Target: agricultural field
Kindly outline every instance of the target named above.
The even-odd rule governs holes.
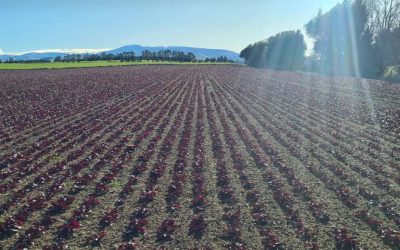
[[[228,65],[141,65],[134,67],[113,67],[77,69],[0,71],[0,249],[79,249],[83,248],[126,249],[400,249],[400,86],[377,81],[348,78],[330,78]]]
[[[45,62],[33,63],[29,62],[19,63],[0,63],[0,70],[10,70],[33,69],[54,69],[77,68],[104,67],[118,66],[139,65],[194,65],[201,64],[199,65],[222,64],[230,64],[226,63],[198,62],[171,62],[163,61],[147,60],[126,62],[126,61],[122,62],[113,60],[114,61],[97,61],[63,62]]]

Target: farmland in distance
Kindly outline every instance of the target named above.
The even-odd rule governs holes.
[[[340,77],[332,78],[227,65],[141,65],[134,67],[117,67],[47,70],[0,71],[0,246],[5,249],[69,249],[102,247],[108,249],[399,249],[400,241],[400,87],[379,81]]]

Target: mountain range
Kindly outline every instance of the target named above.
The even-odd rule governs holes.
[[[107,53],[116,54],[124,52],[128,52],[133,51],[136,55],[140,55],[142,51],[147,50],[152,52],[156,52],[162,50],[181,51],[186,53],[191,52],[195,55],[197,59],[214,58],[212,57],[226,56],[229,60],[242,61],[238,53],[232,51],[220,49],[216,49],[200,48],[180,46],[151,46],[131,45],[127,45],[115,49],[107,50],[100,52],[95,53]],[[25,60],[54,59],[57,55],[62,57],[68,54],[78,53],[76,52],[67,52],[56,50],[52,51],[47,49],[46,52],[29,52],[21,54],[0,54],[0,60],[6,60],[11,57],[15,60]]]

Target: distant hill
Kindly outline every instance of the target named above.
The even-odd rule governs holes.
[[[116,54],[130,51],[134,51],[136,55],[140,55],[142,51],[147,50],[152,52],[156,52],[162,50],[181,51],[186,53],[191,52],[196,55],[196,59],[202,59],[222,56],[226,56],[230,60],[239,61],[243,60],[239,56],[239,54],[235,52],[227,50],[217,49],[200,48],[177,46],[155,46],[153,47],[137,45],[129,45],[103,52],[107,53]],[[4,54],[0,55],[0,60],[6,60],[11,57],[17,60],[35,60],[53,58],[57,56],[63,56],[69,53],[59,52],[44,52],[42,53],[32,52],[21,54],[22,55]],[[103,53],[102,51],[98,53]]]
[[[20,54],[22,55],[5,54],[1,54],[0,56],[0,60],[6,60],[12,57],[15,60],[31,60],[48,59],[52,59],[58,56],[63,56],[67,54],[68,53],[58,52],[46,52],[42,53],[32,52],[28,52],[30,53]]]
[[[124,52],[133,51],[139,56],[143,50],[148,50],[152,52],[156,52],[162,50],[181,51],[186,53],[191,52],[195,55],[197,59],[202,59],[222,56],[226,56],[229,60],[242,61],[238,53],[232,51],[219,49],[196,48],[192,47],[176,46],[157,46],[153,47],[137,45],[128,45],[112,50],[108,51],[109,53],[116,54]]]

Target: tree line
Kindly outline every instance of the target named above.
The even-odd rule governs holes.
[[[247,64],[254,67],[265,67],[284,70],[307,70],[329,75],[341,75],[371,78],[381,78],[389,67],[400,65],[400,0],[344,0],[325,13],[321,11],[305,25],[306,32],[314,41],[313,53],[308,58],[304,56],[306,49],[304,38],[300,31],[293,31],[283,32],[267,39],[247,46],[240,54]]]
[[[203,60],[197,59],[195,55],[191,52],[185,53],[181,51],[161,50],[157,52],[146,50],[142,51],[140,56],[137,56],[134,51],[128,52],[119,53],[115,55],[110,53],[90,54],[68,54],[63,57],[59,56],[54,59],[55,62],[69,62],[92,61],[107,61],[118,60],[122,62],[132,62],[137,61],[139,62],[145,60],[160,62],[200,62],[223,63],[234,63],[234,61],[229,59],[225,56],[206,58]]]
[[[12,57],[11,57],[7,59],[3,61],[4,60],[0,60],[0,63],[47,63],[52,61],[49,59],[45,59],[29,60],[21,60],[15,59]]]
[[[113,61],[117,60],[121,62],[140,62],[146,60],[146,61],[167,62],[194,62],[217,63],[234,63],[234,61],[229,59],[225,56],[214,57],[210,58],[206,58],[203,60],[195,58],[197,57],[191,52],[185,53],[181,51],[161,50],[156,52],[147,50],[143,50],[140,55],[136,55],[136,53],[132,51],[128,52],[124,52],[116,54],[107,53],[89,54],[68,54],[64,56],[57,56],[54,58],[54,62],[70,62],[93,61]],[[5,63],[42,63],[51,62],[51,59],[29,60],[17,60],[11,57],[3,62]],[[2,62],[0,59],[0,63]]]
[[[55,57],[54,62],[69,62],[92,61],[109,61],[118,60],[122,62],[130,62],[148,60],[164,62],[196,62],[197,60],[195,55],[191,52],[185,53],[180,51],[162,50],[157,52],[153,52],[148,50],[141,51],[141,55],[136,55],[136,53],[132,51],[128,52],[124,52],[116,54],[107,53],[91,54],[68,54],[63,57],[59,56]]]
[[[222,56],[218,57],[206,58],[205,57],[204,62],[208,63],[206,62],[216,63],[214,62],[221,63],[234,63],[234,61],[233,60],[229,60],[226,56]]]

